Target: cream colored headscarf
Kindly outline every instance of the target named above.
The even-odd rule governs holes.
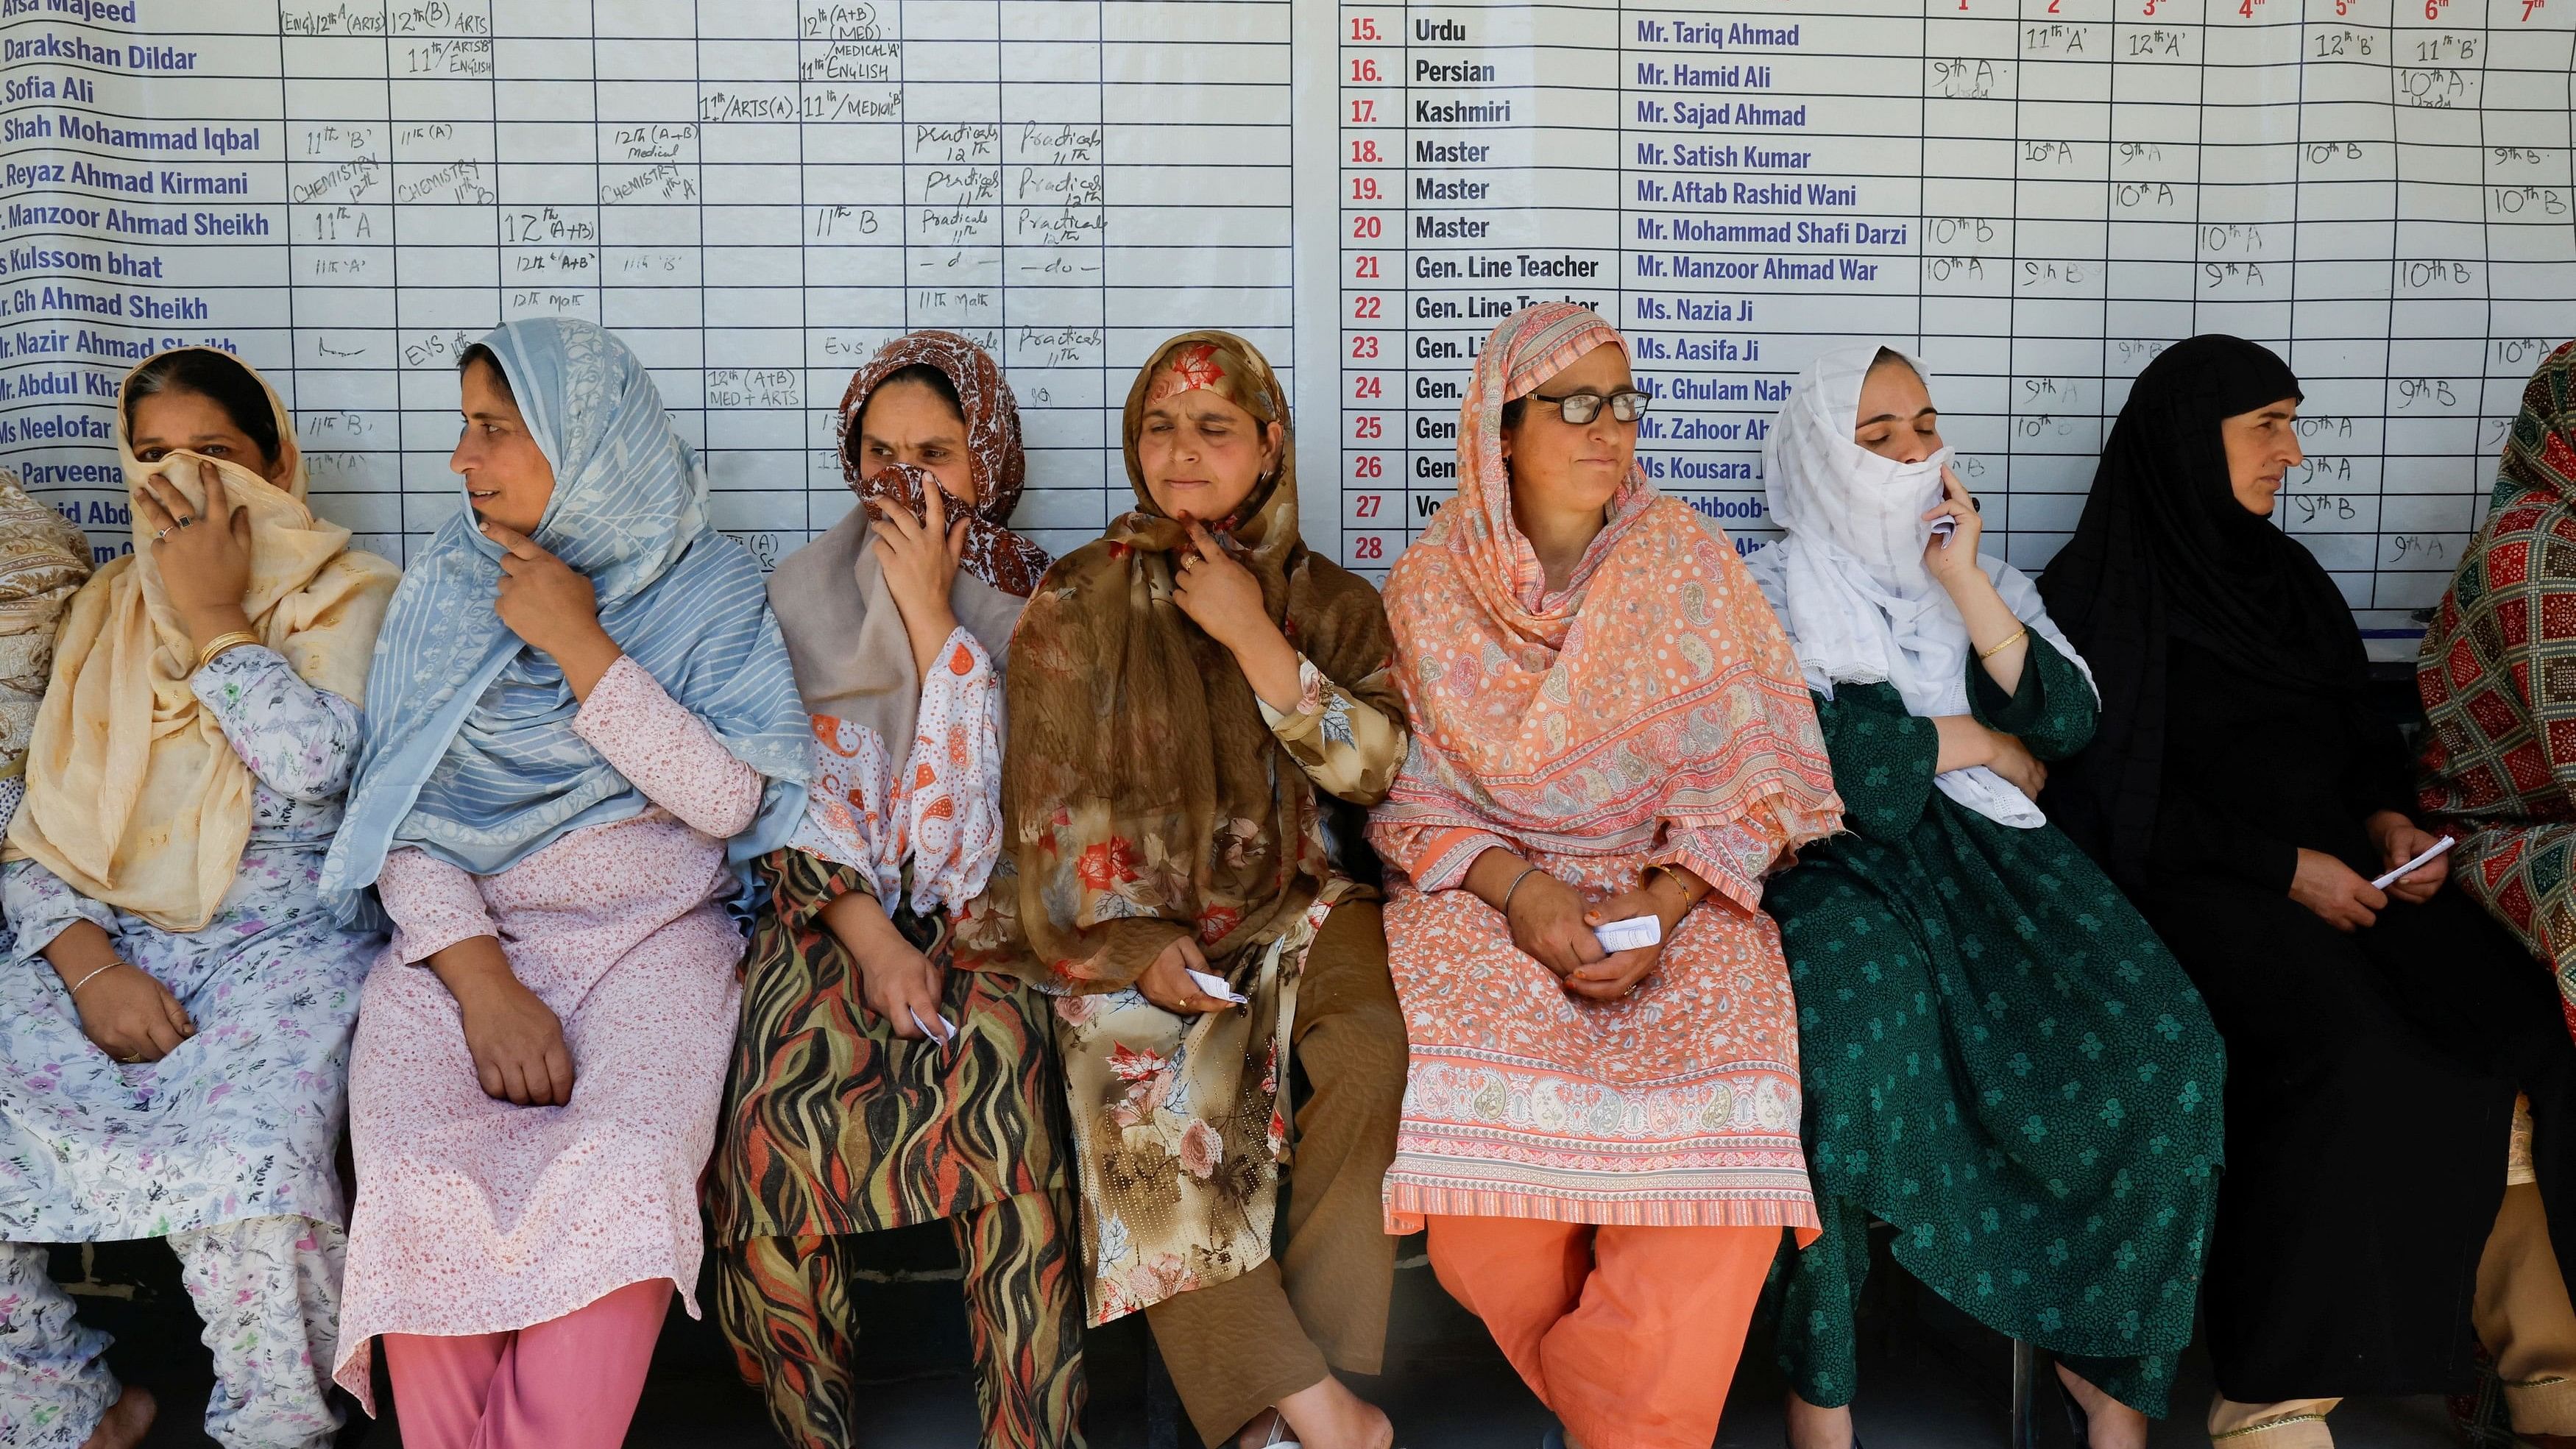
[[[63,620],[45,699],[37,714],[27,768],[27,796],[9,831],[6,858],[34,858],[85,895],[174,931],[198,930],[210,921],[234,880],[252,821],[254,781],[189,686],[196,649],[165,595],[141,511],[136,509],[134,553],[110,563],[75,595]],[[288,468],[282,489],[241,466],[179,451],[149,465],[136,458],[122,422],[124,387],[120,387],[119,451],[130,491],[156,472],[202,510],[197,463],[214,462],[235,504],[248,508],[253,541],[250,584],[242,604],[254,631],[309,683],[361,703],[375,637],[399,575],[394,564],[348,547],[349,530],[317,518],[305,504],[307,477],[288,411],[263,378]]]

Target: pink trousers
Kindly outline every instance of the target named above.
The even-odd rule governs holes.
[[[384,1335],[382,1339],[405,1449],[618,1449],[625,1439],[674,1288],[667,1278],[628,1285],[562,1317],[515,1331],[465,1336]]]

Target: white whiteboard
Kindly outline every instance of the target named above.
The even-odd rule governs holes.
[[[902,329],[944,325],[990,345],[1021,395],[1033,451],[1023,525],[1062,549],[1128,505],[1115,419],[1132,368],[1162,335],[1209,324],[1251,335],[1295,381],[1309,539],[1379,571],[1450,491],[1457,392],[1494,315],[1526,297],[1577,296],[1620,322],[1658,399],[1640,448],[1657,480],[1748,543],[1763,539],[1758,434],[1808,355],[1859,335],[1891,335],[1922,352],[2000,549],[2036,566],[2071,527],[2109,418],[2156,347],[2197,331],[2237,331],[2282,349],[2307,381],[2311,464],[2291,478],[2281,516],[2335,571],[2368,628],[2400,635],[2437,595],[2482,506],[2502,428],[2545,346],[2576,333],[2576,174],[2570,174],[2570,0],[1965,0],[1835,0],[1817,9],[1597,3],[1290,4],[1285,0],[348,0],[0,0],[0,459],[118,544],[110,416],[123,351],[175,339],[232,345],[290,393],[325,510],[392,552],[450,515],[455,348],[502,317],[567,312],[617,327],[643,354],[711,467],[719,522],[774,559],[849,506],[833,451],[833,409],[856,362]]]

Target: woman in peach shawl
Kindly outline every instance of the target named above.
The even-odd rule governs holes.
[[[1385,1198],[1390,1232],[1426,1225],[1440,1282],[1480,1317],[1576,1446],[1706,1449],[1781,1229],[1817,1225],[1802,1152],[1794,1013],[1777,928],[1760,910],[1764,876],[1839,824],[1841,812],[1814,712],[1783,632],[1726,540],[1648,483],[1633,458],[1644,403],[1619,333],[1588,309],[1548,302],[1506,318],[1482,349],[1460,422],[1459,492],[1393,569],[1385,594],[1415,746],[1369,834],[1392,867],[1386,932],[1412,1053],[1404,1114]],[[1660,944],[1605,950],[1596,926],[1650,917]]]

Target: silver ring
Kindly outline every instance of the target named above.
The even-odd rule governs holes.
[[[154,541],[157,542],[164,540],[171,531],[167,526],[157,531],[154,535]]]

